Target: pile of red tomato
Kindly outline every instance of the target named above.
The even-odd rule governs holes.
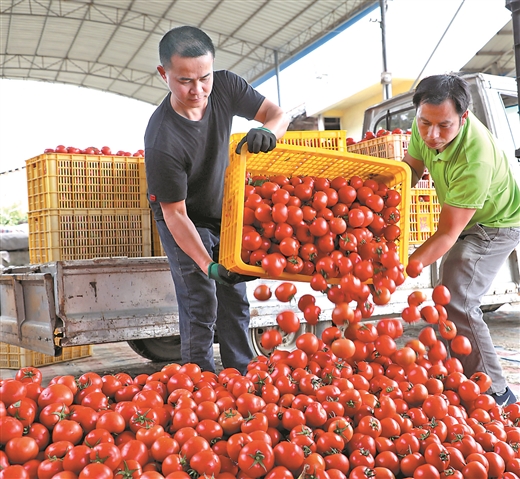
[[[460,335],[445,311],[451,295],[442,284],[434,288],[431,299],[419,290],[411,293],[401,317],[369,322],[375,304],[385,304],[405,276],[395,246],[394,234],[384,233],[397,222],[399,194],[371,180],[358,178],[327,180],[317,178],[292,180],[273,178],[252,178],[253,183],[246,190],[243,256],[268,270],[266,259],[278,254],[286,262],[269,273],[275,277],[290,264],[301,264],[312,277],[310,286],[332,302],[331,324],[320,337],[308,332],[297,337],[293,352],[279,348],[284,335],[298,332],[301,320],[317,325],[321,312],[313,294],[298,295],[295,284],[281,281],[272,292],[268,284],[259,284],[253,292],[257,299],[297,303],[275,317],[279,327],[266,330],[260,341],[270,355],[254,358],[244,375],[229,367],[216,374],[202,370],[195,364],[170,364],[149,375],[100,375],[92,371],[77,378],[69,375],[55,377],[43,386],[41,371],[31,366],[18,371],[13,379],[0,380],[0,479],[256,479],[449,479],[520,479],[520,403],[499,407],[487,392],[492,381],[484,372],[465,376],[460,360],[447,354],[446,341],[454,354],[462,356],[472,353],[468,339]],[[426,322],[417,339],[403,340],[403,323]],[[407,275],[418,276],[423,266],[414,261],[407,266]]]
[[[401,202],[400,192],[372,179],[363,180],[359,175],[348,178],[338,177],[332,180],[318,177],[287,177],[280,175],[271,177],[257,176],[249,178],[245,188],[244,213],[242,243],[242,259],[247,264],[261,267],[274,279],[284,272],[295,275],[310,276],[317,274],[316,283],[321,282],[324,290],[330,280],[352,273],[363,282],[372,280],[376,283],[383,278],[390,278],[397,286],[405,280],[399,261],[396,244],[401,232],[399,225],[401,217],[398,207]]]
[[[59,145],[55,148],[48,148],[44,150],[44,154],[50,154],[55,153],[66,154],[64,153],[73,154],[99,155],[116,156],[123,156],[144,157],[144,150],[141,149],[132,154],[130,152],[122,150],[118,150],[117,152],[113,153],[110,147],[104,146],[99,149],[95,147],[91,146],[84,149],[77,148],[71,146],[67,147],[63,145]]]
[[[458,358],[448,358],[446,347],[431,326],[438,323],[440,337],[451,342],[451,349],[462,355],[472,352],[467,339],[459,335],[443,313],[450,294],[442,285],[434,289],[431,303],[421,291],[412,292],[407,302],[428,323],[416,338],[402,344],[403,320],[392,317],[375,322],[344,321],[333,315],[334,324],[324,330],[321,339],[309,332],[298,336],[293,352],[275,348],[280,342],[276,334],[263,333],[262,341],[271,354],[253,359],[244,376],[231,367],[216,373],[203,372],[196,364],[169,364],[153,374],[132,377],[125,373],[103,376],[91,371],[77,378],[70,376],[55,376],[46,387],[41,384],[41,371],[31,366],[17,371],[15,378],[0,381],[0,479],[176,479],[203,478],[226,479],[348,479],[382,478],[447,479],[520,478],[520,403],[499,407],[492,396],[484,394],[492,382],[484,372],[467,377]],[[278,301],[290,301],[296,292],[292,283],[280,283],[273,292]],[[284,333],[294,331],[297,326],[281,312],[277,321]],[[314,303],[311,295],[302,295],[297,304],[301,312]],[[266,300],[273,293],[262,284],[254,293]]]

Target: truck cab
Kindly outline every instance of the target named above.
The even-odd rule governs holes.
[[[520,118],[518,108],[518,96],[515,78],[498,76],[480,73],[460,75],[469,83],[472,97],[470,109],[497,138],[503,149],[507,152],[518,181],[520,177],[518,173],[520,152]],[[376,131],[382,128],[392,131],[396,128],[400,128],[404,131],[411,127],[415,114],[415,108],[412,102],[413,90],[393,97],[366,110],[363,125],[363,131]]]

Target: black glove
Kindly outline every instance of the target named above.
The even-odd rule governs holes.
[[[252,128],[239,142],[236,149],[236,153],[240,155],[243,144],[247,142],[249,153],[259,153],[260,151],[266,153],[272,150],[276,147],[276,136],[268,129],[264,127]]]
[[[234,285],[238,283],[250,281],[257,279],[257,277],[247,275],[243,275],[229,271],[223,266],[217,263],[211,262],[208,268],[208,277],[214,280],[220,284],[227,285]]]

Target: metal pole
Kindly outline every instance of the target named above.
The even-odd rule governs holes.
[[[282,107],[281,106],[281,99],[280,78],[280,67],[278,59],[278,51],[274,50],[275,69],[276,71],[277,92],[278,98],[278,106]]]
[[[519,99],[520,97],[520,29],[520,0],[506,0],[506,6],[512,13],[512,22],[514,42],[515,60],[516,71],[517,93]],[[516,149],[515,156],[520,159],[520,149]],[[519,113],[520,115],[520,108]]]
[[[383,71],[381,75],[381,82],[383,86],[383,99],[386,100],[392,97],[392,76],[387,67],[386,44],[386,0],[380,0],[381,20],[380,25],[381,29],[382,39],[382,47],[383,67]]]

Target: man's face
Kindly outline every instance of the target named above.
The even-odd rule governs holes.
[[[203,113],[207,104],[208,97],[211,92],[213,84],[213,56],[209,53],[202,56],[192,58],[175,55],[172,56],[170,66],[166,68],[159,66],[158,70],[162,77],[166,82],[172,94],[171,99],[172,106],[176,112],[190,119],[201,119],[196,117]]]
[[[460,118],[457,113],[453,101],[449,99],[438,105],[427,103],[423,103],[418,107],[416,116],[418,129],[421,137],[427,146],[432,149],[442,152],[458,134],[468,115],[467,110]]]

